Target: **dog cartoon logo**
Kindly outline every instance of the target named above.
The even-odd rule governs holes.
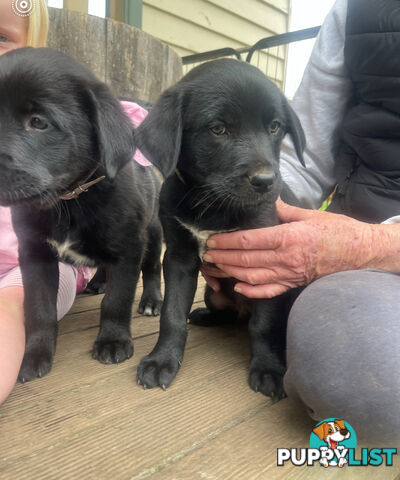
[[[330,419],[325,419],[314,427],[310,439],[310,444],[312,448],[318,448],[321,453],[320,464],[326,468],[329,466],[337,466],[340,468],[347,464],[347,453],[349,448],[356,448],[356,434],[350,425],[343,420],[332,418]]]

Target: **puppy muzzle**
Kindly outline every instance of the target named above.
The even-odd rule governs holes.
[[[255,175],[249,177],[249,181],[252,186],[256,192],[262,194],[268,192],[273,184],[276,178],[275,172],[268,172],[266,173],[259,173]]]

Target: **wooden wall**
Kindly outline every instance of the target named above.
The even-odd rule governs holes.
[[[54,48],[70,55],[92,70],[99,78],[109,84],[117,96],[154,102],[163,90],[171,85],[182,77],[182,66],[180,57],[169,47],[145,32],[129,25],[69,10],[49,8],[50,26],[48,46]]]

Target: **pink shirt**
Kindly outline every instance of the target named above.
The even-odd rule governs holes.
[[[1,275],[18,265],[18,241],[12,226],[10,207],[6,207],[0,206],[0,275]]]
[[[19,264],[18,259],[18,240],[12,226],[11,212],[9,207],[0,206],[0,277]],[[129,102],[121,102],[125,111],[130,118],[134,126],[138,126],[147,115],[147,111],[135,103]],[[152,165],[142,154],[138,149],[133,158],[141,165],[147,166]],[[82,274],[86,279],[88,276],[86,271]],[[80,291],[83,285],[78,285]],[[78,283],[80,282],[80,278],[78,276]]]

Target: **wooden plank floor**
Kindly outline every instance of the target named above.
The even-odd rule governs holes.
[[[276,465],[276,447],[307,447],[313,423],[301,409],[285,400],[275,404],[265,397],[250,390],[247,384],[247,369],[249,358],[248,342],[245,327],[208,328],[190,327],[184,362],[176,380],[166,392],[159,389],[145,390],[136,384],[136,367],[141,357],[150,352],[157,339],[158,319],[134,315],[132,326],[135,351],[134,357],[120,365],[102,365],[90,358],[90,349],[97,333],[101,296],[79,296],[70,313],[61,322],[55,363],[50,375],[24,385],[17,385],[9,399],[0,408],[0,480],[110,479],[195,480],[241,480],[287,478],[370,478],[372,469],[358,468],[342,470],[286,466],[280,469]],[[373,469],[376,478],[393,479],[400,472],[396,469]],[[202,304],[202,285],[196,296],[196,307]],[[143,288],[139,285],[137,300]]]

